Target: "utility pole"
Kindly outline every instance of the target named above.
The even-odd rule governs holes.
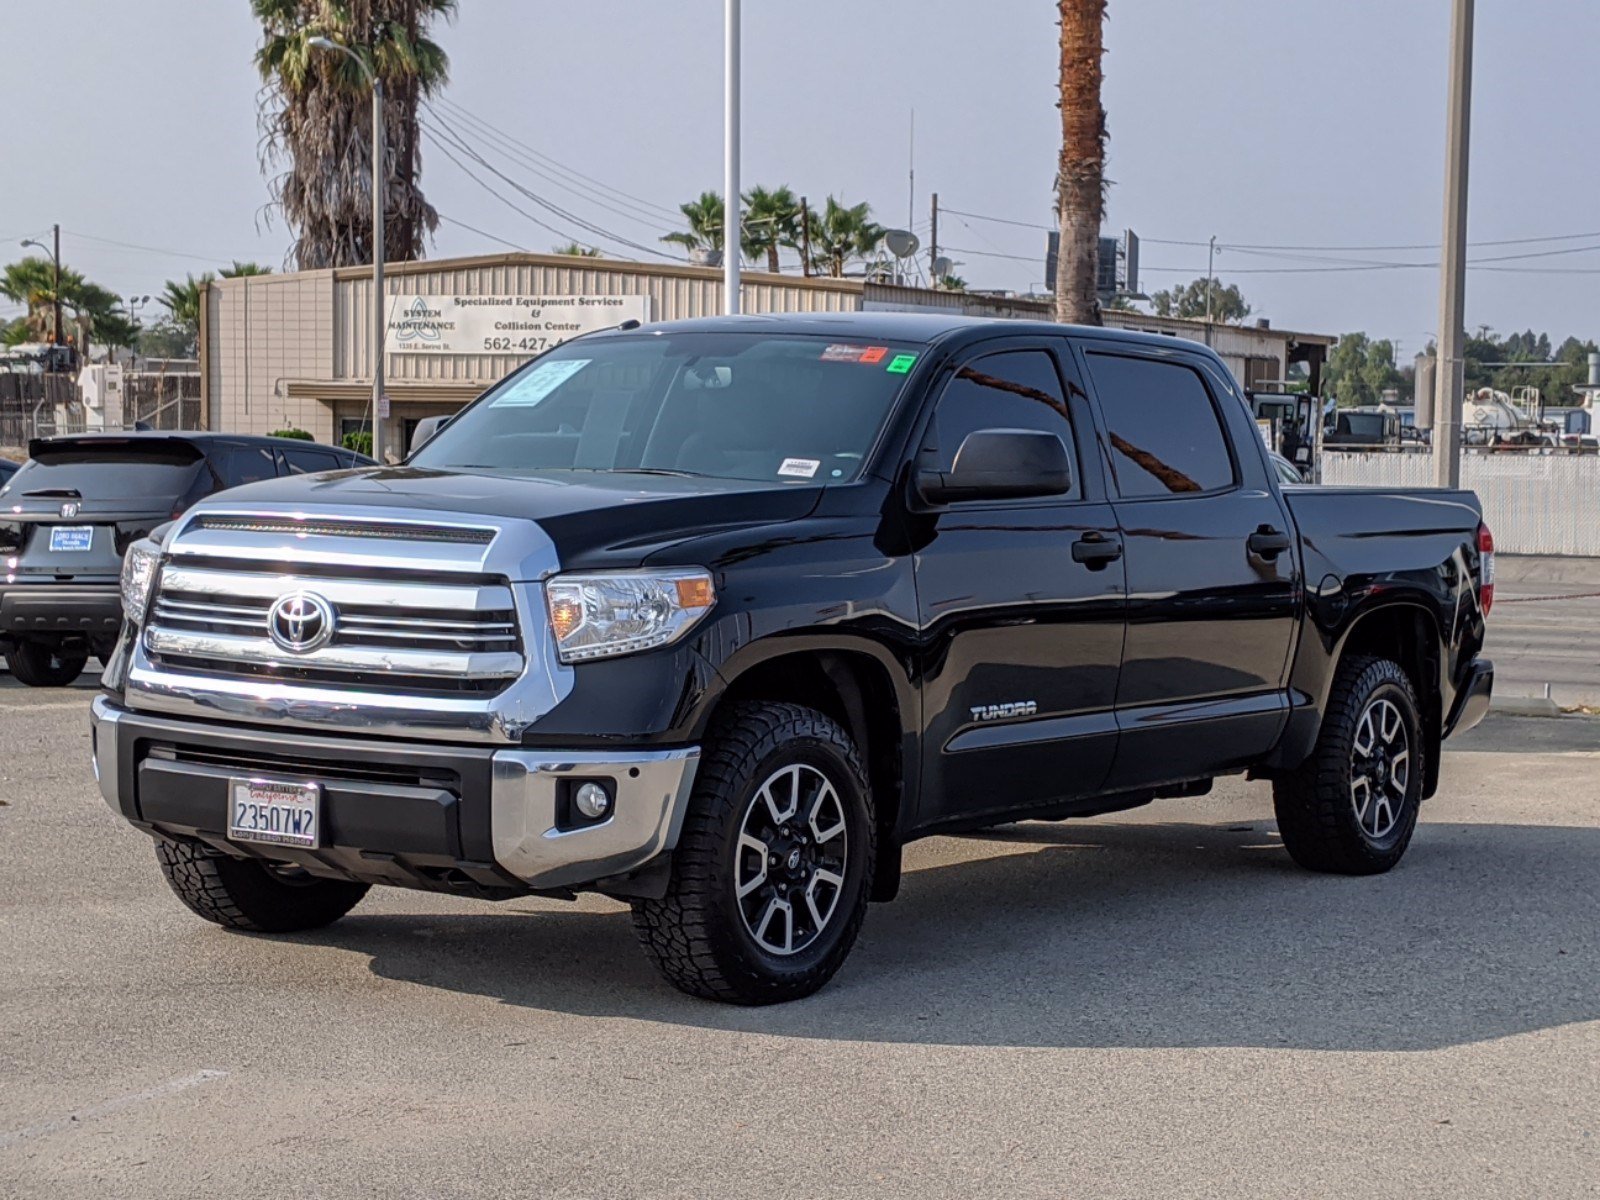
[[[739,314],[741,310],[740,255],[741,250],[740,139],[740,0],[725,0],[725,139],[724,300],[724,313],[731,315]]]
[[[937,289],[940,285],[942,278],[938,270],[938,220],[939,212],[938,195],[935,191],[931,196],[930,267],[930,279],[933,287]]]
[[[1474,0],[1454,0],[1452,16],[1445,181],[1444,228],[1441,260],[1439,341],[1434,412],[1434,477],[1436,486],[1455,488],[1460,486],[1461,428],[1464,387],[1464,314],[1474,7]]]
[[[58,346],[63,345],[62,326],[62,306],[60,270],[61,266],[60,243],[60,227],[58,223],[53,225],[53,293],[54,315],[54,344]]]
[[[1213,321],[1213,301],[1214,259],[1216,248],[1216,238],[1214,234],[1210,239],[1208,245],[1208,265],[1206,287],[1206,320],[1208,325]]]
[[[800,203],[802,269],[804,277],[811,277],[810,215],[807,198],[802,195]]]

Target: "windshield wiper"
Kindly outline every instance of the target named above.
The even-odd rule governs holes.
[[[618,474],[635,474],[691,478],[710,478],[706,473],[677,469],[672,469],[656,467],[633,467],[631,468],[592,468],[592,470]]]

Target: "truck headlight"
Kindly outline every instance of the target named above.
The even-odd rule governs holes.
[[[142,624],[162,551],[151,539],[143,538],[131,544],[124,556],[121,575],[121,599],[125,617],[135,624]]]
[[[545,595],[560,659],[566,663],[624,654],[666,645],[685,635],[712,607],[716,598],[710,574],[701,569],[557,575],[546,584]]]

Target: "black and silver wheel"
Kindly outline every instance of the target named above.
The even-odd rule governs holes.
[[[798,763],[775,770],[751,798],[742,823],[734,885],[746,931],[761,949],[778,957],[801,953],[823,934],[838,911],[848,868],[849,840],[843,802],[824,771],[807,763]]]
[[[717,722],[707,740],[665,898],[634,902],[634,926],[649,957],[668,980],[689,994],[733,1003],[764,1004],[805,997],[822,987],[843,963],[857,936],[870,892],[875,837],[870,795],[859,752],[840,726],[821,713],[791,703],[739,704]]]
[[[1410,679],[1395,661],[1363,656],[1343,664],[1334,683],[1315,751],[1299,769],[1274,783],[1274,799],[1280,833],[1290,855],[1306,869],[1347,874],[1369,874],[1390,870],[1403,856],[1415,829],[1422,791],[1424,744],[1419,706]]]

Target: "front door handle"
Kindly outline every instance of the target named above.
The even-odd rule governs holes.
[[[1071,550],[1072,557],[1075,562],[1086,565],[1092,570],[1102,569],[1110,563],[1122,558],[1123,548],[1120,540],[1107,537],[1103,534],[1091,532],[1073,543]]]
[[[1265,559],[1274,559],[1291,548],[1292,540],[1289,534],[1280,531],[1270,525],[1264,524],[1246,540],[1249,553]]]

